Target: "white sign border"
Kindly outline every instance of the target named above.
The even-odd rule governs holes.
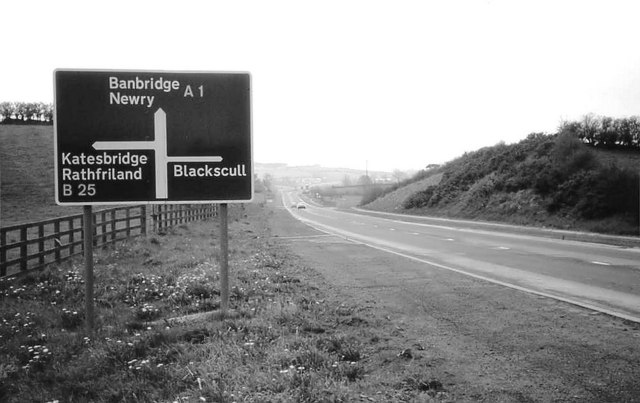
[[[255,197],[255,181],[253,141],[253,78],[251,73],[247,71],[217,71],[195,70],[143,70],[127,69],[123,70],[115,69],[87,69],[65,68],[56,68],[53,72],[54,110],[54,134],[53,138],[54,148],[54,196],[56,205],[63,206],[88,206],[111,205],[135,205],[146,204],[161,205],[184,204],[218,204],[241,203],[250,203],[254,201]],[[57,99],[56,95],[57,87],[56,76],[57,72],[85,72],[108,73],[123,73],[130,74],[134,73],[147,74],[226,74],[247,75],[249,79],[249,124],[250,160],[251,172],[250,185],[250,199],[215,200],[169,200],[109,201],[63,202],[59,201],[58,164],[58,158]]]

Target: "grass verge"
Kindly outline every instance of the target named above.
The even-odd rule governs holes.
[[[343,401],[429,401],[447,398],[442,383],[424,374],[425,363],[416,358],[419,354],[390,345],[385,321],[329,297],[308,268],[297,266],[282,247],[270,242],[265,207],[257,204],[233,209],[230,230],[231,312],[225,317],[219,316],[218,225],[212,221],[175,227],[165,234],[139,238],[96,253],[95,280],[96,331],[90,335],[84,332],[82,261],[75,261],[12,280],[0,280],[0,401],[85,402],[253,402],[276,401],[290,402]]]

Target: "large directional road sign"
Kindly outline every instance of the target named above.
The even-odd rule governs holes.
[[[250,75],[246,73],[80,70],[57,69],[54,73],[55,103],[54,129],[56,202],[61,205],[81,205],[143,203],[249,202],[253,196],[253,171],[251,121]]]

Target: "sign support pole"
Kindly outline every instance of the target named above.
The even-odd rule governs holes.
[[[228,207],[227,203],[222,203],[220,206],[220,287],[221,287],[220,291],[221,299],[220,308],[222,317],[225,317],[227,313],[229,302],[229,290],[228,267]]]
[[[94,227],[92,209],[92,205],[85,205],[83,208],[83,246],[85,269],[85,325],[87,333],[92,333],[94,329],[94,324],[93,287],[94,283],[93,274],[93,231]]]

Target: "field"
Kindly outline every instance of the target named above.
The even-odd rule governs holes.
[[[99,252],[96,257],[96,330],[92,335],[83,331],[83,283],[80,260],[10,281],[0,281],[0,400],[10,402],[35,401],[107,402],[284,401],[406,401],[413,398],[428,399],[447,396],[441,382],[418,369],[423,362],[411,359],[410,352],[388,344],[396,327],[389,321],[342,302],[345,298],[331,293],[318,274],[300,265],[268,235],[269,206],[258,203],[230,209],[230,234],[231,312],[226,318],[218,315],[218,225],[211,220],[177,227],[165,234],[139,238]],[[371,352],[381,348],[393,351],[382,356]]]
[[[42,220],[56,217],[82,213],[82,207],[60,207],[55,204],[54,193],[54,167],[53,130],[52,126],[42,126],[0,125],[0,226],[5,226]]]

